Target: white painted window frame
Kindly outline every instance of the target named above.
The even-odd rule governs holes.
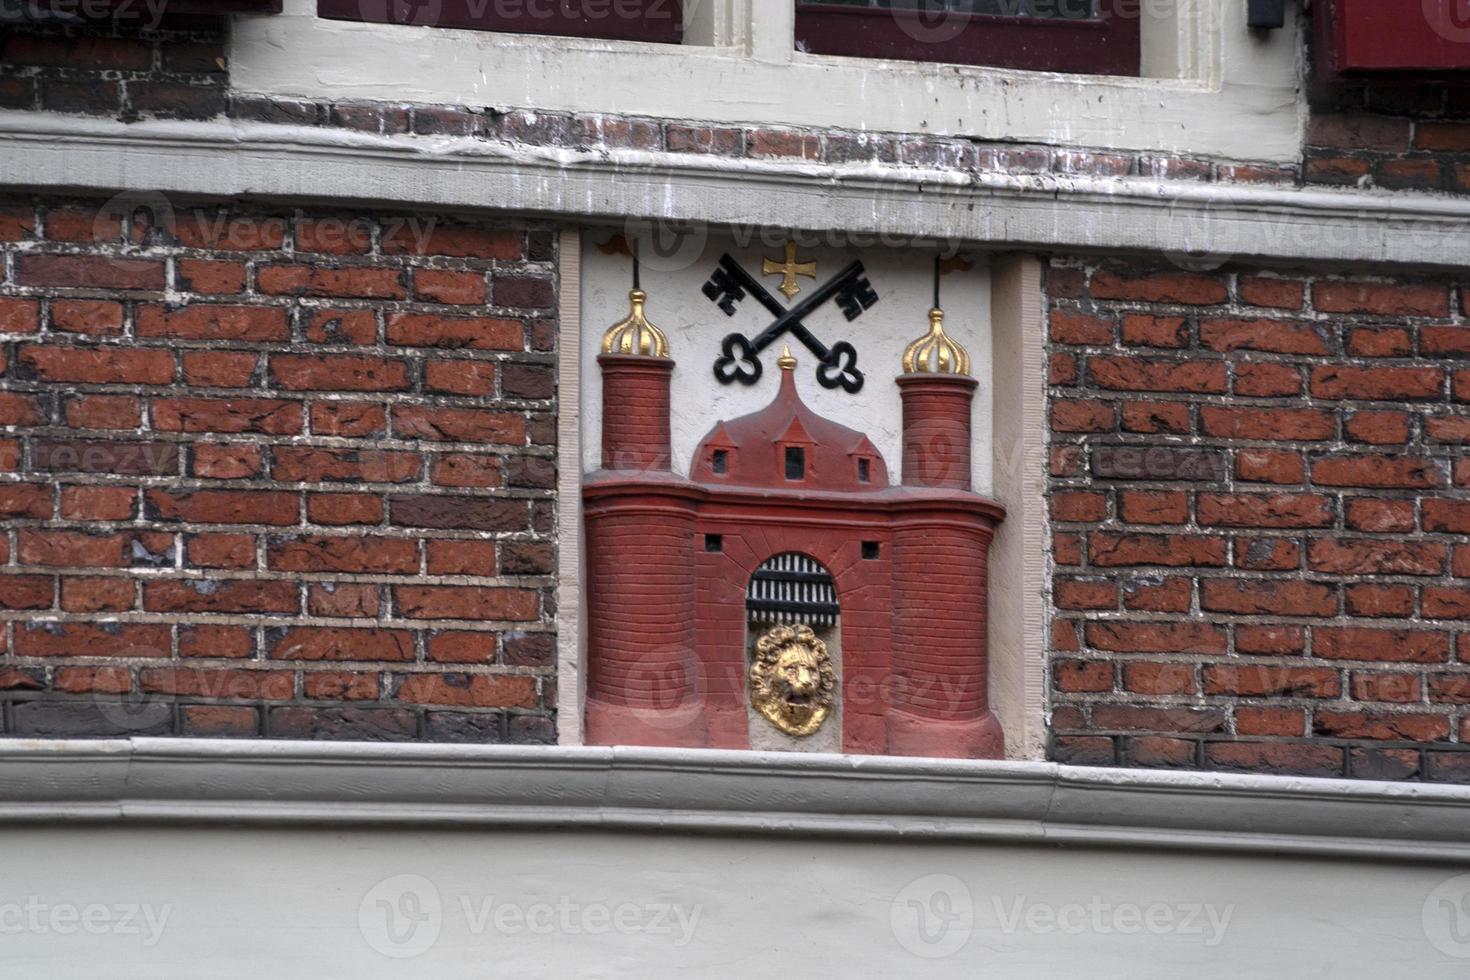
[[[785,0],[695,0],[689,11],[690,34],[683,46],[320,20],[315,14],[316,0],[288,0],[280,16],[238,18],[231,39],[232,84],[243,91],[277,96],[331,100],[363,99],[633,115],[747,126],[788,126],[964,136],[972,138],[1286,162],[1298,156],[1304,108],[1298,93],[1299,33],[1296,21],[1273,33],[1248,31],[1244,4],[1230,0],[1143,0],[1144,78],[1105,77],[814,55],[794,51],[794,7]]]

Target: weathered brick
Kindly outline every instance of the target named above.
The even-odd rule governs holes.
[[[168,658],[171,648],[170,630],[166,625],[145,624],[58,622],[30,622],[15,624],[14,651],[19,656],[63,657]]]
[[[1226,563],[1226,542],[1224,538],[1208,536],[1124,534],[1093,532],[1088,539],[1088,560],[1098,567],[1120,567],[1144,565],[1158,565],[1176,567],[1194,566],[1223,567]]]
[[[395,313],[388,316],[386,337],[390,344],[408,347],[425,347],[500,351],[525,349],[525,327],[521,321],[494,317],[468,317],[413,313]]]
[[[1304,387],[1299,369],[1287,365],[1267,363],[1245,363],[1234,366],[1235,380],[1234,390],[1236,394],[1251,397],[1282,397],[1299,395]]]
[[[1449,294],[1445,286],[1363,282],[1323,281],[1316,284],[1313,291],[1313,304],[1320,312],[1353,313],[1399,316],[1446,316],[1449,312]]]
[[[166,288],[165,266],[162,260],[121,258],[84,255],[62,255],[31,253],[16,257],[16,281],[23,286],[157,291]]]
[[[382,405],[364,402],[346,401],[328,401],[312,403],[309,414],[313,434],[327,436],[352,437],[370,436],[385,433],[387,426],[387,413]]]
[[[1378,539],[1315,539],[1308,545],[1308,565],[1316,571],[1334,574],[1358,575],[1369,574],[1440,575],[1444,571],[1448,550],[1444,544],[1419,541],[1386,541]]]
[[[1112,318],[1105,318],[1089,314],[1057,309],[1053,311],[1050,318],[1050,336],[1052,343],[1097,346],[1112,344],[1116,325]]]
[[[1058,432],[1108,432],[1116,428],[1116,407],[1113,403],[1089,401],[1053,401],[1050,410],[1050,422],[1052,430]]]
[[[308,265],[267,265],[257,271],[257,282],[260,292],[270,295],[380,299],[405,299],[408,295],[403,283],[403,274],[397,269],[365,267],[334,268]]]
[[[1084,626],[1087,645],[1099,650],[1126,653],[1182,653],[1205,654],[1224,653],[1226,649],[1226,635],[1223,630],[1205,623],[1186,622],[1180,623],[1144,623],[1091,621]]]
[[[1148,695],[1192,695],[1197,691],[1196,668],[1191,664],[1146,662],[1128,663],[1124,668],[1124,689],[1134,693]]]
[[[1337,670],[1328,668],[1286,667],[1271,665],[1214,665],[1204,669],[1204,693],[1208,695],[1226,695],[1240,697],[1270,697],[1337,698],[1341,693],[1341,681]]]
[[[1311,370],[1311,392],[1315,397],[1329,399],[1408,400],[1434,399],[1440,397],[1444,381],[1444,371],[1435,367],[1384,367],[1318,366]]]
[[[289,339],[288,313],[284,308],[267,307],[220,306],[197,304],[182,307],[140,306],[135,317],[139,337],[259,342],[282,341]]]
[[[428,255],[464,258],[493,259],[506,261],[522,258],[523,235],[519,230],[477,225],[451,223],[437,218],[419,217],[385,222],[382,237],[382,251],[388,255]]]
[[[184,613],[298,613],[300,605],[297,585],[292,582],[245,580],[186,579],[145,581],[143,589],[143,609],[153,612]]]
[[[176,399],[155,399],[152,404],[152,417],[155,428],[161,431],[226,433],[258,433],[274,435],[292,435],[303,431],[303,403],[271,399],[210,399],[180,398]]]
[[[162,385],[172,383],[175,368],[172,354],[168,351],[118,348],[87,349],[49,346],[22,345],[19,351],[19,361],[41,381],[103,384],[112,383],[150,385]]]
[[[1092,468],[1094,476],[1105,479],[1168,481],[1214,481],[1222,478],[1225,471],[1225,457],[1218,452],[1155,446],[1151,447],[1123,446],[1100,446],[1093,449]]]
[[[1091,380],[1100,387],[1111,390],[1193,393],[1197,394],[1224,393],[1227,388],[1227,371],[1224,362],[1193,362],[1147,361],[1130,358],[1110,357],[1092,357],[1087,364]]]
[[[1225,302],[1229,296],[1224,283],[1216,277],[1191,273],[1167,272],[1140,274],[1122,274],[1100,269],[1092,277],[1090,287],[1091,295],[1098,299],[1126,300],[1159,303],[1173,303],[1189,305],[1211,305]]]
[[[141,427],[142,404],[138,398],[127,396],[86,395],[68,399],[63,407],[67,425],[77,428],[128,430]]]
[[[1324,328],[1312,323],[1272,319],[1238,320],[1203,320],[1200,326],[1200,341],[1210,349],[1223,352],[1250,350],[1299,355],[1328,355],[1330,351]]]
[[[1064,693],[1086,693],[1111,691],[1114,683],[1114,666],[1111,662],[1096,661],[1060,660],[1053,665],[1053,682],[1055,690]]]
[[[419,438],[437,441],[445,441],[523,445],[526,439],[525,417],[517,414],[471,409],[438,408],[409,405],[395,405],[392,410],[394,433],[401,438]]]
[[[1451,727],[1449,719],[1443,716],[1412,713],[1340,712],[1320,710],[1314,714],[1314,731],[1328,737],[1402,741],[1426,741],[1449,740]]]
[[[1336,615],[1338,608],[1337,591],[1334,587],[1318,583],[1293,581],[1267,581],[1207,579],[1201,582],[1201,610],[1241,615],[1273,615],[1327,617]]]
[[[1311,465],[1312,481],[1321,486],[1391,488],[1430,488],[1443,485],[1447,476],[1442,465],[1433,460],[1398,456],[1336,455],[1314,459]]]
[[[50,308],[52,328],[57,331],[101,336],[116,336],[124,331],[124,310],[122,304],[113,301],[95,300],[58,300],[52,302]],[[26,332],[21,329],[8,332]]]
[[[1206,762],[1211,768],[1240,771],[1306,775],[1321,777],[1341,776],[1344,770],[1344,751],[1341,747],[1301,742],[1239,742],[1208,742],[1205,747]]]
[[[267,645],[268,655],[275,660],[392,662],[411,662],[416,658],[412,632],[395,629],[364,629],[309,627],[295,627],[272,632]]]
[[[1326,659],[1431,663],[1447,661],[1449,656],[1449,634],[1415,630],[1387,630],[1358,627],[1315,627],[1312,638],[1312,652],[1315,657]]]
[[[1270,441],[1323,441],[1335,438],[1337,426],[1335,417],[1329,412],[1311,409],[1242,408],[1203,406],[1200,415],[1203,434],[1217,438]]]
[[[308,535],[296,537],[273,539],[267,549],[267,566],[276,570],[292,572],[323,572],[327,571],[393,574],[410,574],[419,570],[418,543],[410,539],[369,536],[334,536]]]
[[[236,388],[250,385],[258,367],[258,358],[256,354],[210,351],[206,352],[185,352],[182,357],[184,378],[189,384],[198,386]]]
[[[1305,294],[1305,283],[1301,280],[1259,276],[1251,276],[1241,275],[1238,284],[1238,291],[1241,301],[1254,306],[1292,310],[1301,309],[1304,304]]]
[[[1235,458],[1235,475],[1238,480],[1282,485],[1303,483],[1306,471],[1304,459],[1298,453],[1282,451],[1244,449],[1237,452]]]
[[[180,258],[177,264],[177,279],[180,290],[203,295],[231,295],[241,293],[244,289],[246,274],[246,265],[239,261]]]
[[[394,602],[399,614],[410,619],[448,619],[534,621],[539,615],[539,597],[535,591],[526,589],[468,586],[417,586],[403,585],[393,587]]]
[[[145,492],[145,504],[149,516],[154,520],[212,524],[249,524],[290,525],[298,522],[298,501],[295,494],[272,491],[198,491],[153,489]]]
[[[1198,520],[1203,525],[1229,527],[1290,528],[1328,527],[1333,524],[1335,517],[1331,499],[1320,495],[1250,494],[1200,494],[1197,503]]]
[[[1120,518],[1129,523],[1152,525],[1183,524],[1189,519],[1189,499],[1184,493],[1170,492],[1128,491],[1119,495]]]
[[[373,357],[321,355],[317,356],[277,355],[270,358],[270,374],[277,387],[293,391],[315,390],[330,391],[404,391],[410,387],[407,366],[404,361]]]

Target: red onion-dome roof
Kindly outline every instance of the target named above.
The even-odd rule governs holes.
[[[768,406],[752,414],[719,423],[702,439],[691,466],[691,479],[704,484],[801,490],[865,492],[887,488],[889,478],[881,455],[867,436],[816,414],[801,401],[794,379],[795,359],[787,353],[780,358],[781,378],[778,394]]]

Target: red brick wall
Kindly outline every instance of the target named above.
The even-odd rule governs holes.
[[[127,6],[131,16],[96,22],[85,30],[46,24],[13,23],[0,28],[0,108],[108,115],[129,121],[144,115],[205,119],[225,112],[227,102],[228,68],[224,18],[169,18],[154,25],[141,2]]]
[[[547,229],[459,222],[445,216],[269,210],[245,213],[132,196],[119,202],[24,202],[0,207],[0,477],[0,692],[5,733],[17,735],[165,734],[539,742],[553,737],[553,676],[555,239]],[[154,205],[152,212],[123,220],[135,202]]]
[[[1463,91],[1446,86],[1424,85],[1413,89],[1378,91],[1361,87],[1344,96],[1336,106],[1315,113],[1307,130],[1304,171],[1307,182],[1463,193],[1470,192],[1470,102]]]
[[[1054,263],[1047,273],[1050,343],[1050,456],[1054,619],[1049,637],[1053,757],[1071,763],[1298,772],[1329,776],[1470,781],[1470,604],[1470,371],[1463,368],[1470,341],[1465,292],[1454,282],[1229,271],[1191,274],[1172,267]]]

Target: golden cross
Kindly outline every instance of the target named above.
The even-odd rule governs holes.
[[[801,291],[797,283],[797,275],[815,279],[818,265],[815,261],[803,263],[797,262],[797,244],[793,241],[786,241],[784,262],[767,258],[763,259],[762,274],[767,276],[781,274],[784,278],[778,289],[787,297],[788,303]]]

